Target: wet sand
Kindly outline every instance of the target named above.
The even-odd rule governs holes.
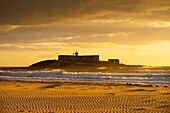
[[[149,112],[158,113],[166,113],[170,112],[170,86],[165,87],[162,85],[155,86],[143,85],[119,84],[115,84],[103,83],[105,84],[97,83],[81,83],[61,82],[45,83],[47,82],[40,83],[42,82],[33,82],[11,81],[6,81],[0,80],[0,113],[8,113],[27,112],[35,113],[39,112],[50,113],[110,113],[115,113],[113,112],[120,113],[151,113]]]

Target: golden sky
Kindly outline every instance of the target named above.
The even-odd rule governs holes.
[[[100,60],[106,60],[109,58],[119,58],[123,64],[138,64],[158,66],[170,66],[170,0],[0,0],[0,66],[27,66],[38,61],[49,59],[57,59],[58,54],[71,54],[76,51],[78,51],[80,55],[89,54],[100,55]]]

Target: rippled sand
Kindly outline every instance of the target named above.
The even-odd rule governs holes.
[[[4,81],[0,81],[0,112],[3,113],[27,112],[38,113],[36,112],[47,113],[110,113],[114,112],[118,113],[128,113],[126,112],[133,113],[140,112],[147,113],[151,112],[154,113],[170,113],[170,86],[166,87],[162,86],[155,87],[130,86],[124,85],[117,85],[119,86],[113,85],[109,86],[95,85],[85,85],[79,84],[75,85],[71,84],[63,84],[57,85],[59,84],[36,83],[10,82]]]

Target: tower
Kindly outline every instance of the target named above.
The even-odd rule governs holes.
[[[78,56],[78,52],[76,50],[75,55],[76,56]]]

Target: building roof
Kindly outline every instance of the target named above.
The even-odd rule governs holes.
[[[78,57],[99,57],[99,55],[80,55],[82,56],[77,56]],[[60,57],[76,57],[76,56],[70,55],[57,55]]]
[[[120,60],[118,59],[108,59],[111,60]]]

